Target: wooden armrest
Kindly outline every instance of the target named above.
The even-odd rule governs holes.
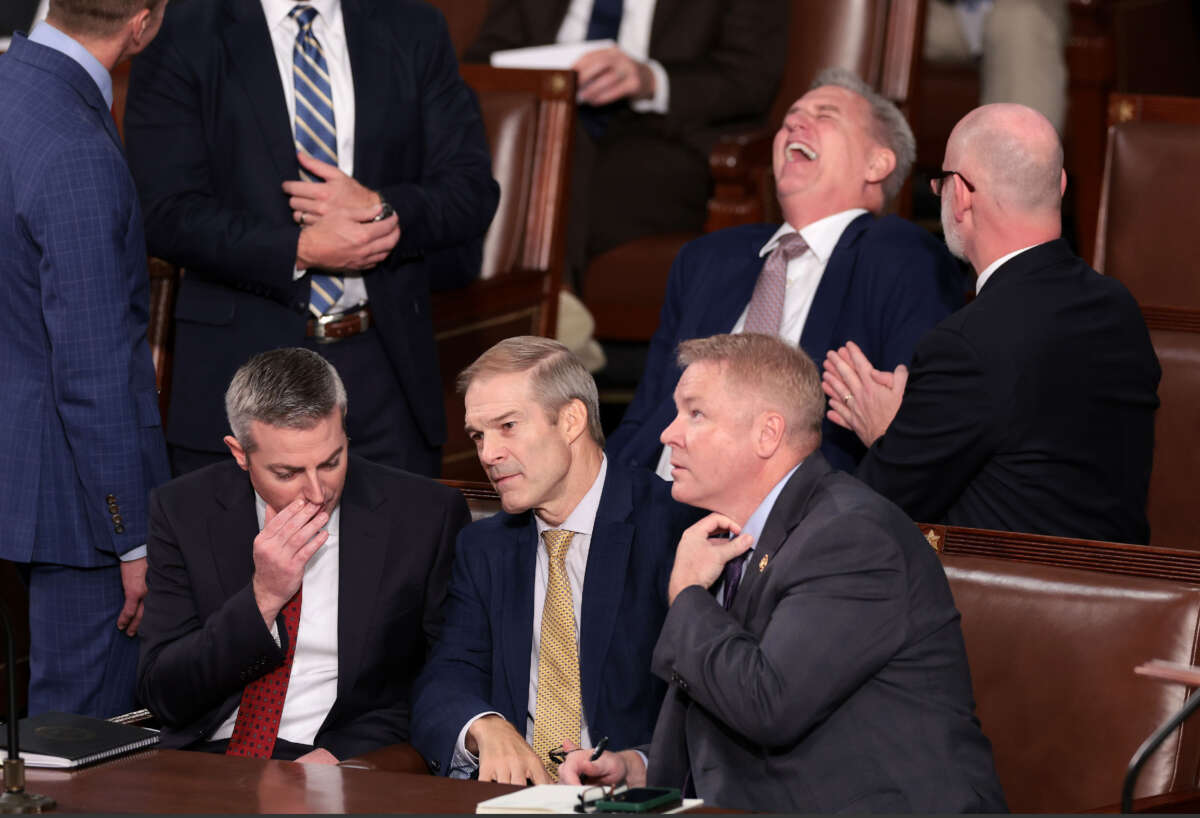
[[[727,227],[764,221],[771,209],[772,151],[774,133],[763,129],[724,135],[710,151],[709,164],[714,181],[714,193],[708,204],[708,215],[705,230],[710,232]]]
[[[340,762],[339,766],[348,768],[422,774],[428,774],[429,770],[423,758],[410,744],[400,743],[382,747]]]

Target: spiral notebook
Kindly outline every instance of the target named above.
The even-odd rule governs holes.
[[[46,712],[19,721],[20,757],[28,767],[37,767],[67,769],[79,767],[157,744],[160,736],[154,730],[87,717],[57,712]]]

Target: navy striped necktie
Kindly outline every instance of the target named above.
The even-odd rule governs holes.
[[[299,28],[293,52],[293,75],[295,91],[295,140],[298,149],[323,162],[336,166],[338,161],[336,128],[330,77],[323,50],[312,30],[313,23],[318,13],[315,8],[305,5],[296,5],[289,14],[298,24]],[[312,273],[311,280],[309,311],[318,317],[328,312],[345,291],[343,277],[316,273]],[[302,168],[300,174],[305,181],[316,182],[322,181]]]

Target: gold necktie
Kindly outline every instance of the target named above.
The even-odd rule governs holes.
[[[581,730],[581,701],[578,654],[572,597],[565,566],[565,557],[574,532],[559,530],[547,530],[542,535],[549,557],[548,581],[541,620],[537,696],[533,742],[533,749],[553,779],[557,781],[557,765],[549,759],[548,753],[567,740],[579,743]]]

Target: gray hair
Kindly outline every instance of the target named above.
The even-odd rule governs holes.
[[[301,348],[280,348],[257,354],[237,370],[225,395],[226,415],[234,436],[246,452],[254,451],[254,444],[250,434],[251,423],[255,421],[278,428],[309,429],[338,409],[344,422],[348,402],[345,388],[335,368],[316,352]]]
[[[910,172],[916,156],[916,145],[913,133],[903,114],[893,102],[880,94],[855,74],[845,68],[833,67],[821,71],[809,90],[824,86],[835,86],[843,88],[864,98],[868,104],[874,125],[873,136],[882,145],[892,151],[895,157],[895,168],[883,181],[881,187],[885,205],[898,194]]]
[[[598,391],[594,379],[577,357],[564,345],[551,339],[534,336],[517,336],[500,341],[482,354],[457,377],[458,394],[465,394],[472,382],[501,374],[510,374],[531,371],[531,390],[534,398],[541,406],[552,424],[556,422],[560,409],[574,399],[581,401],[586,409],[589,435],[596,444],[603,447],[604,437],[599,415]]]
[[[750,402],[756,399],[784,416],[789,437],[796,445],[812,434],[819,443],[825,408],[820,375],[812,359],[801,349],[788,345],[776,336],[753,333],[716,335],[682,342],[678,348],[678,362],[682,369],[699,362],[709,362],[721,365],[725,375]]]

